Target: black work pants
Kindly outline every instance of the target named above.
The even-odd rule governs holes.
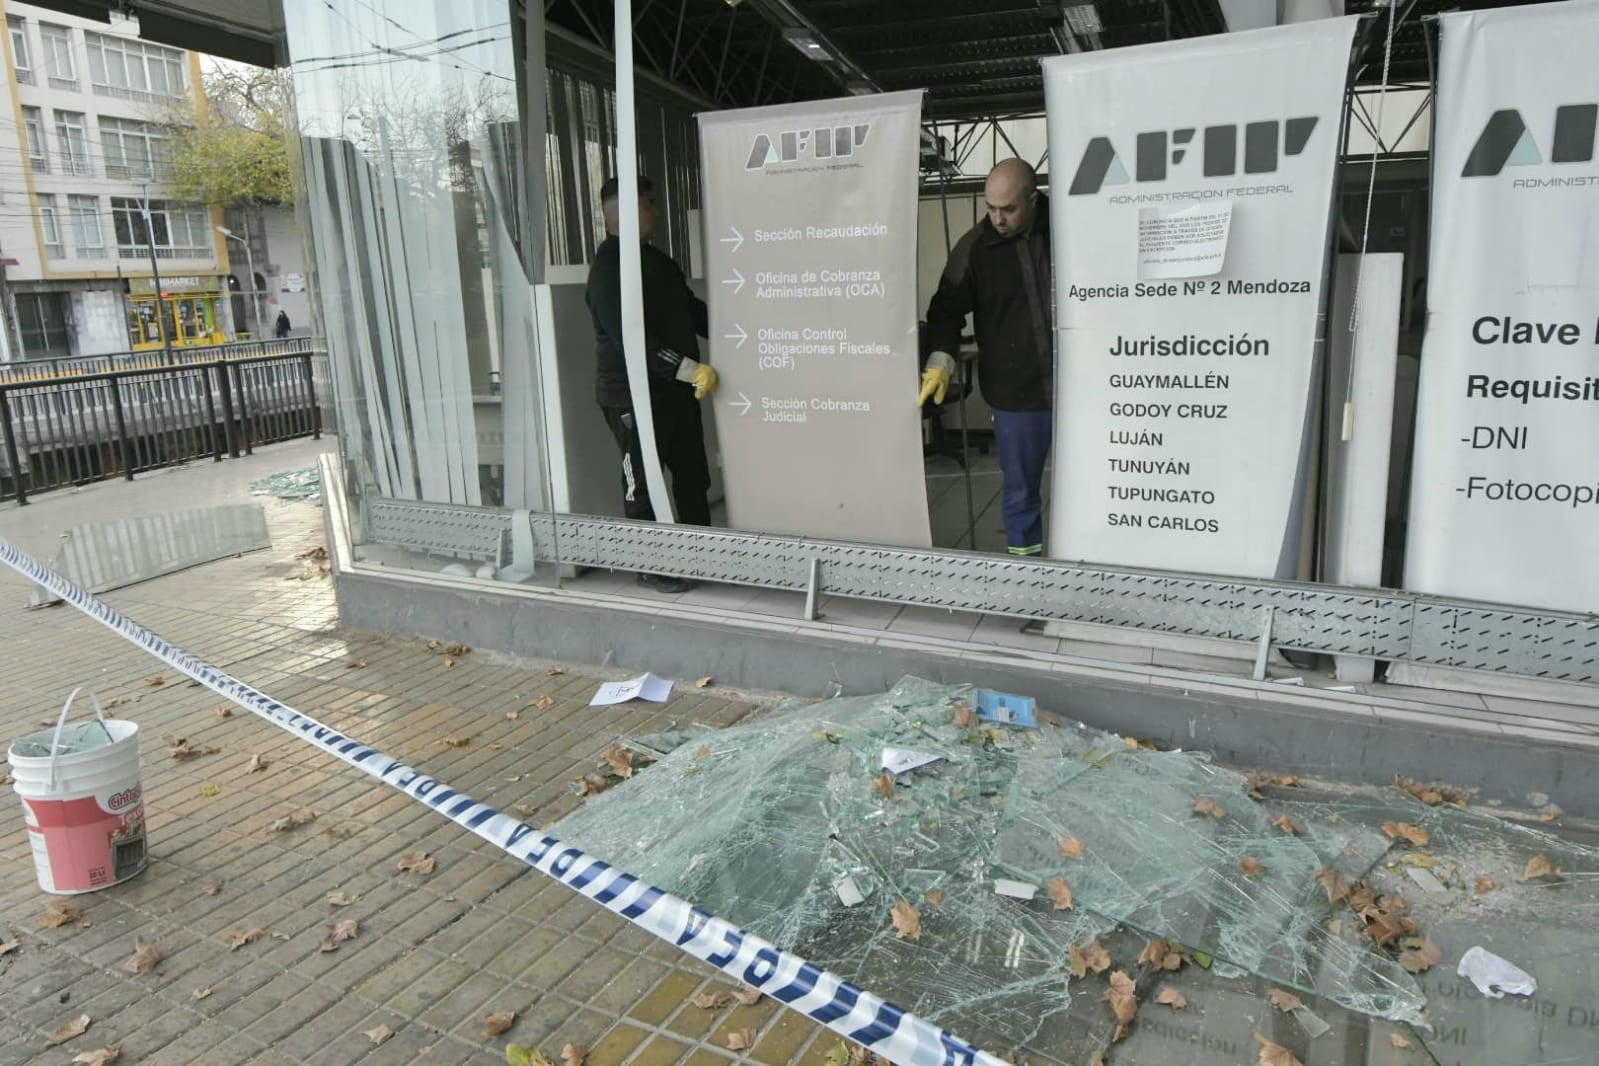
[[[710,477],[700,405],[685,388],[671,394],[651,396],[656,448],[663,469],[670,472],[673,501],[678,524],[709,525],[711,518],[708,496]],[[602,407],[604,418],[622,453],[622,474],[625,516],[630,519],[654,521],[655,516],[644,477],[644,462],[637,422],[631,408]]]

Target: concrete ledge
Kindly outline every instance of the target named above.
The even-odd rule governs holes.
[[[1472,788],[1480,799],[1521,806],[1528,791],[1546,792],[1571,815],[1599,816],[1599,736],[1580,727],[1558,732],[1543,722],[1518,727],[1513,716],[1459,715],[1453,708],[1362,693],[1299,688],[1151,666],[1093,660],[959,641],[598,594],[468,583],[421,573],[364,568],[336,549],[340,621],[352,628],[455,640],[511,654],[632,668],[683,678],[713,675],[722,684],[820,697],[883,691],[907,673],[946,683],[966,682],[1036,697],[1044,708],[1091,725],[1171,746],[1211,751],[1223,762],[1370,783],[1386,782],[1396,773]]]

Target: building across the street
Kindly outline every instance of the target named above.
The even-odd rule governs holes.
[[[109,23],[0,0],[7,26],[4,89],[12,118],[0,125],[0,261],[3,265],[5,327],[0,360],[94,355],[117,351],[219,343],[253,323],[235,323],[233,291],[251,292],[254,279],[232,270],[220,210],[210,205],[176,202],[163,188],[173,159],[165,129],[177,114],[200,114],[205,106],[197,54],[139,40],[137,22],[113,17]]]

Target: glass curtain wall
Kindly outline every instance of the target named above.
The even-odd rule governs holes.
[[[302,147],[305,207],[334,382],[338,425],[356,527],[370,529],[380,500],[417,501],[509,510],[549,510],[550,504],[532,287],[515,202],[525,167],[519,121],[519,92],[509,0],[283,0],[295,106]],[[462,550],[462,539],[418,529],[412,537],[366,538],[365,555],[392,563],[503,579],[514,562],[531,574],[531,547],[485,534],[483,542]]]

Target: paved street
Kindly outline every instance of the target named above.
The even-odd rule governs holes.
[[[0,573],[0,737],[9,740],[40,727],[80,683],[140,725],[151,862],[143,875],[104,891],[68,898],[38,891],[18,802],[6,787],[0,802],[0,940],[22,945],[0,959],[0,1064],[67,1063],[83,1051],[118,1045],[122,1064],[504,1063],[505,1044],[539,1045],[557,1063],[565,1043],[586,1045],[590,1066],[727,1063],[727,1034],[751,1026],[760,1034],[749,1058],[771,1064],[819,1061],[836,1040],[769,1001],[701,1011],[689,999],[729,983],[426,810],[240,709],[222,717],[221,702],[68,607],[26,611],[27,584]],[[323,544],[320,507],[263,498],[275,546],[105,595],[106,599],[177,644],[321,720],[542,826],[580,802],[569,788],[621,734],[658,730],[671,722],[728,725],[754,707],[715,688],[679,687],[669,704],[587,708],[597,678],[578,669],[473,652],[447,660],[422,642],[340,632],[328,578],[297,579],[311,564],[296,557]],[[62,531],[79,522],[249,499],[248,482],[275,471],[308,467],[326,443],[298,442],[237,460],[42,496],[30,507],[0,509],[0,534],[48,561]],[[156,945],[163,958],[153,973],[122,973],[139,937]],[[81,919],[55,929],[40,926],[48,904],[57,898],[81,909]],[[355,918],[359,933],[332,951],[318,950],[328,926]],[[428,876],[397,870],[398,858],[424,850],[437,864]],[[50,1034],[85,1013],[89,1031],[51,1049]],[[181,761],[168,754],[173,736],[219,752]],[[508,1031],[486,1038],[485,1014],[516,1011]],[[315,812],[314,822],[279,832],[271,824],[295,812]],[[379,1046],[365,1034],[382,1026],[394,1034]],[[328,902],[330,892],[358,898],[343,908]],[[231,941],[256,929],[260,936],[235,948]]]

